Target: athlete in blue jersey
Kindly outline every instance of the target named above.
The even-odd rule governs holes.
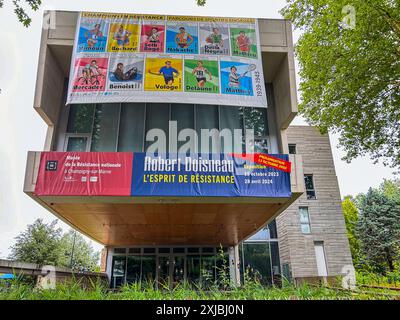
[[[173,84],[174,80],[174,77],[177,77],[179,74],[178,70],[177,70],[171,66],[171,61],[166,61],[165,64],[165,66],[161,67],[158,72],[153,72],[150,70],[149,69],[149,73],[156,75],[160,75],[164,76],[164,80],[166,85],[170,85]]]

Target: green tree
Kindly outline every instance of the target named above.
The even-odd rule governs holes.
[[[350,196],[346,196],[342,202],[342,207],[344,215],[346,227],[347,234],[354,265],[358,266],[360,259],[360,246],[359,241],[356,234],[356,228],[358,221],[358,210],[355,203],[354,204],[354,199]]]
[[[17,16],[19,21],[26,27],[28,27],[32,21],[27,12],[26,7],[27,7],[34,11],[38,10],[41,5],[42,1],[40,0],[13,0],[12,2],[14,6],[14,11]],[[4,0],[0,0],[0,8],[2,8],[4,4]]]
[[[93,247],[79,234],[74,230],[71,229],[70,231],[64,234],[60,240],[60,247],[62,252],[61,265],[77,270],[86,270],[93,271],[97,268],[99,260],[99,252],[94,251]]]
[[[38,219],[32,224],[27,226],[26,230],[20,233],[16,238],[16,242],[11,248],[10,259],[25,262],[35,263],[41,265],[51,265],[71,268],[77,270],[88,270],[93,271],[97,270],[97,266],[99,259],[99,252],[95,252],[90,243],[86,242],[84,238],[75,231],[71,230],[63,235],[61,228],[57,228],[58,219],[48,224],[44,223],[42,219]]]
[[[23,262],[35,263],[41,265],[60,265],[60,260],[61,254],[59,243],[61,236],[61,229],[56,227],[57,219],[49,224],[44,223],[41,219],[37,219],[33,224],[29,225],[26,230],[20,233],[16,238],[16,243],[11,248],[11,253],[9,259],[16,260]]]
[[[388,271],[393,272],[400,259],[400,202],[389,198],[380,190],[370,188],[367,194],[362,194],[357,197],[357,204],[360,213],[358,223],[356,229],[356,234],[359,239],[362,252],[365,257],[365,262],[377,272],[384,274]]]
[[[389,199],[392,199],[400,203],[400,179],[394,180],[389,180],[385,179],[383,183],[381,184],[380,189]]]
[[[295,27],[303,31],[296,47],[296,53],[299,64],[301,102],[298,109],[309,123],[318,127],[323,133],[329,131],[339,133],[340,142],[346,153],[345,160],[350,161],[358,156],[368,154],[376,161],[381,158],[385,165],[400,166],[400,0],[394,0],[300,0],[287,0],[287,6],[282,10],[282,14],[293,21]]]

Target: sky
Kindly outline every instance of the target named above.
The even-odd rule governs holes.
[[[47,223],[55,219],[53,215],[38,204],[22,191],[25,171],[27,151],[42,151],[44,142],[47,126],[33,108],[33,103],[42,21],[42,9],[53,10],[94,11],[160,14],[196,15],[246,17],[263,18],[282,18],[278,11],[285,5],[285,0],[213,0],[207,0],[206,7],[198,7],[195,0],[121,0],[117,1],[101,0],[92,1],[70,0],[44,0],[40,11],[31,14],[33,21],[29,28],[23,27],[14,14],[11,1],[7,1],[0,11],[0,90],[0,252],[0,258],[6,258],[9,253],[9,248],[14,242],[15,237],[39,217]],[[345,155],[338,145],[338,136],[330,135],[336,170],[342,196],[350,194],[354,195],[368,190],[368,188],[378,186],[383,180],[393,178],[392,170],[380,164],[375,165],[368,157],[357,158],[349,164],[340,159]],[[292,124],[307,124],[300,116]],[[70,227],[60,221],[59,226],[66,230]],[[102,245],[92,242],[95,249],[100,250]],[[298,39],[300,33],[295,30],[294,41]]]

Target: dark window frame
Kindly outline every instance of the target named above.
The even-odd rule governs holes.
[[[315,186],[314,175],[312,174],[304,174],[305,187],[307,200],[317,200],[317,195]],[[307,189],[306,177],[310,177],[312,185],[312,188]]]

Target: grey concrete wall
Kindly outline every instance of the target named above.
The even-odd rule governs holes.
[[[308,201],[305,193],[297,200],[276,219],[277,223],[280,252],[281,264],[290,264],[293,278],[306,277],[313,277],[318,275],[314,248],[314,241],[323,241],[328,272],[328,276],[334,276],[342,274],[342,267],[352,264],[351,254],[345,228],[345,224],[341,206],[341,200],[338,182],[334,165],[329,138],[327,135],[321,135],[315,127],[301,126],[290,126],[286,132],[287,136],[287,143],[296,144],[298,154],[302,156],[304,174],[313,174],[314,183],[317,199]],[[310,218],[311,234],[302,234],[300,227],[299,207],[308,206]]]

